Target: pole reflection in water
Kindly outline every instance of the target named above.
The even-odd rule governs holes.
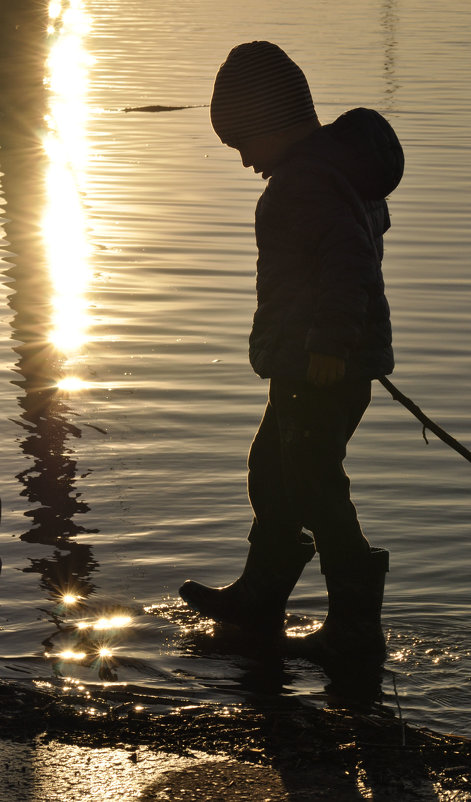
[[[2,186],[6,202],[6,228],[11,266],[6,274],[12,289],[9,301],[13,314],[12,326],[18,378],[14,383],[23,391],[17,400],[22,411],[17,422],[24,434],[20,445],[30,464],[16,476],[33,508],[25,513],[31,523],[21,537],[22,542],[54,547],[51,555],[32,558],[24,571],[39,573],[41,584],[54,607],[50,615],[58,630],[44,645],[59,674],[68,661],[97,661],[101,678],[116,678],[112,670],[112,635],[125,626],[117,611],[110,619],[108,636],[96,635],[92,624],[67,626],[64,619],[84,611],[85,601],[95,591],[90,576],[99,566],[89,545],[75,541],[78,535],[98,532],[75,521],[90,510],[77,488],[77,466],[72,439],[81,437],[81,430],[69,420],[75,412],[60,390],[63,382],[69,391],[85,386],[71,371],[86,339],[88,327],[86,297],[89,276],[87,232],[82,196],[87,159],[86,144],[86,78],[87,56],[82,43],[88,27],[81,0],[71,0],[67,3],[51,3],[49,11],[40,4],[20,4],[10,9],[7,24],[2,29],[8,42],[3,50],[0,71],[8,74],[8,92],[2,101],[3,118],[0,123]],[[51,645],[59,635],[60,647]]]
[[[398,13],[396,0],[385,0],[381,10],[381,23],[384,33],[384,45],[383,74],[385,86],[384,91],[384,105],[383,112],[391,114],[396,113],[397,92],[399,88],[399,84],[396,74],[396,57]]]

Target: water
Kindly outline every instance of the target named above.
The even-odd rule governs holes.
[[[221,146],[209,127],[207,105],[216,68],[236,42],[265,38],[276,42],[304,67],[323,123],[355,105],[372,106],[387,116],[398,131],[406,153],[406,174],[390,202],[393,226],[386,239],[385,274],[393,317],[397,366],[394,381],[434,419],[470,448],[469,400],[471,389],[469,235],[470,110],[467,2],[319,2],[218,4],[212,0],[167,5],[157,0],[66,0],[50,5],[47,68],[40,48],[41,30],[30,29],[22,44],[4,49],[2,70],[10,73],[0,127],[3,217],[0,353],[2,419],[1,650],[0,677],[82,696],[84,708],[93,704],[92,682],[126,683],[129,700],[145,688],[156,710],[188,704],[242,703],[254,687],[254,658],[216,646],[178,601],[177,588],[187,576],[217,585],[234,579],[244,559],[250,512],[245,489],[245,457],[264,405],[267,388],[247,365],[247,339],[254,307],[253,209],[264,182],[241,167],[236,153]],[[383,618],[390,651],[383,683],[383,706],[416,724],[469,735],[470,693],[470,465],[432,436],[427,447],[419,424],[378,385],[369,411],[351,445],[347,466],[362,523],[371,541],[392,551]],[[272,691],[321,707],[329,702],[322,670],[291,659],[279,686],[270,673],[263,675]],[[308,628],[322,619],[326,598],[317,565],[308,567],[289,605],[290,624]],[[170,112],[123,112],[124,108],[154,104],[193,107]]]

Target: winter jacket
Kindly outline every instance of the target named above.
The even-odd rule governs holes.
[[[375,378],[392,372],[394,366],[389,308],[385,295],[381,264],[383,253],[382,236],[391,225],[385,197],[397,186],[402,176],[404,163],[402,148],[390,124],[378,112],[359,108],[346,113],[332,124],[323,126],[293,148],[275,168],[256,209],[256,235],[259,254],[257,265],[257,305],[249,347],[251,364],[259,376],[303,380],[306,376],[310,352],[335,355],[346,360],[346,375],[350,378]]]

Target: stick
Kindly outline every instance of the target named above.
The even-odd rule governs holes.
[[[137,107],[127,107],[123,109],[125,113],[132,112],[163,112],[170,111],[187,109],[192,108],[201,108],[208,107],[208,104],[201,104],[194,106],[177,106],[157,105],[153,105]]]
[[[471,463],[471,452],[464,446],[424,414],[420,408],[410,399],[400,392],[394,384],[385,377],[377,379],[388,391],[392,395],[393,399],[399,402],[415,416],[423,425],[423,435],[427,444],[428,442],[425,432],[427,428],[434,433],[441,440],[460,454]]]

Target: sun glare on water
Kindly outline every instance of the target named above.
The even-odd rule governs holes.
[[[62,600],[64,604],[68,605],[72,605],[78,602],[78,597],[75,595],[70,593],[65,593]]]
[[[88,318],[86,294],[90,276],[87,224],[82,198],[85,185],[88,150],[86,133],[87,123],[87,106],[88,70],[91,60],[83,43],[90,26],[83,0],[70,0],[66,6],[55,0],[49,6],[50,27],[52,44],[48,60],[46,81],[49,91],[48,131],[43,142],[48,159],[48,166],[46,179],[47,201],[43,225],[43,232],[47,249],[54,296],[52,300],[54,311],[50,339],[57,349],[68,356],[78,351],[87,339]]]
[[[78,392],[87,388],[91,385],[87,382],[78,377],[74,376],[67,376],[59,381],[57,384],[58,389],[67,392]]]

